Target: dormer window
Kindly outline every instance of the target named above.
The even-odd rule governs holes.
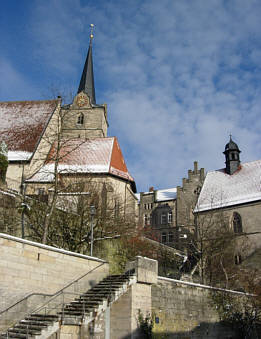
[[[77,120],[77,124],[79,125],[83,125],[84,123],[84,116],[82,112],[78,117]]]

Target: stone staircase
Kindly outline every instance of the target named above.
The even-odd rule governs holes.
[[[79,324],[84,320],[85,324],[90,322],[98,315],[105,310],[108,306],[119,298],[123,294],[127,291],[128,287],[136,282],[136,278],[134,270],[132,270],[120,275],[111,275],[107,277],[88,291],[69,303],[64,305],[56,312],[52,309],[52,312],[57,314],[48,314],[45,306],[43,314],[40,312],[29,315],[9,329],[5,333],[1,333],[0,338],[5,339],[11,338],[24,339],[30,338],[41,339],[47,338],[58,331],[60,324]]]

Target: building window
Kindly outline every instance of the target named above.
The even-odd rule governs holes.
[[[149,219],[147,214],[145,214],[144,217],[144,224],[145,226],[148,225]]]
[[[162,213],[161,216],[161,224],[166,224],[167,222],[167,217],[166,213]]]
[[[235,264],[238,265],[242,263],[242,258],[240,254],[236,254],[238,255],[235,255]]]
[[[38,188],[38,195],[44,195],[45,193],[45,189],[43,188]]]
[[[83,125],[84,121],[84,116],[82,112],[78,117],[77,120],[77,124],[79,125]]]
[[[172,223],[173,219],[173,215],[171,210],[168,214],[168,223]]]
[[[169,243],[172,243],[174,240],[174,236],[173,232],[169,232]]]
[[[232,223],[233,225],[233,229],[234,233],[241,233],[243,232],[242,227],[242,222],[240,214],[236,212],[234,212],[233,215]]]
[[[166,243],[167,239],[167,235],[166,232],[163,232],[161,235],[161,241],[162,243]]]

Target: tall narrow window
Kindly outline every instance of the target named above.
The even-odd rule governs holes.
[[[78,125],[83,125],[84,121],[84,116],[82,112],[78,117],[77,122]]]
[[[167,235],[166,232],[162,232],[161,237],[161,241],[162,243],[166,243],[167,239]]]
[[[232,222],[233,228],[234,233],[241,233],[243,232],[242,227],[242,220],[240,214],[236,212],[235,213],[234,211],[233,216]]]
[[[236,254],[235,257],[235,264],[238,265],[242,263],[242,258],[240,254]]]
[[[166,224],[167,222],[167,217],[166,213],[162,213],[161,216],[161,224]]]
[[[146,213],[144,216],[144,224],[145,226],[148,225],[148,216]]]
[[[168,214],[168,223],[172,223],[173,219],[173,215],[171,210]]]
[[[173,232],[169,232],[169,243],[172,243],[174,240],[174,236]]]

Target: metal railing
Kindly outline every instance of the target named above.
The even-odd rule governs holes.
[[[57,312],[62,311],[63,313],[64,305],[72,301],[76,296],[81,294],[85,292],[92,287],[97,283],[97,270],[107,263],[104,262],[89,271],[78,278],[74,280],[58,291],[53,294],[35,293],[29,294],[6,309],[0,312],[0,331],[3,332],[7,330],[7,329],[26,317],[32,314],[40,313],[43,314],[57,314]],[[41,297],[46,297],[49,299],[41,305],[35,308],[36,304],[43,301],[39,301],[31,302],[31,308],[30,303],[31,299],[36,296]]]

